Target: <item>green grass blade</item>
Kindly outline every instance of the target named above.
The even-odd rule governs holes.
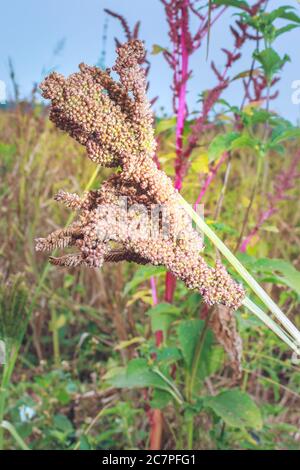
[[[186,212],[191,218],[197,226],[210,240],[230,263],[252,290],[264,304],[274,315],[282,325],[290,334],[300,348],[300,333],[295,326],[286,316],[258,283],[240,262],[215,233],[185,200],[178,192],[179,201]]]
[[[0,427],[1,427],[9,432],[15,440],[22,450],[31,450],[24,441],[18,433],[13,425],[9,422],[4,420],[1,424],[0,422]]]
[[[299,352],[299,349],[290,336],[286,334],[282,328],[276,323],[262,310],[253,302],[247,297],[244,300],[243,305],[247,308],[254,314],[263,322],[280,338],[292,349],[297,353]]]

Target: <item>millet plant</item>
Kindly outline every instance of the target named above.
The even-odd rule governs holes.
[[[142,43],[135,39],[117,48],[118,57],[113,70],[118,73],[121,81],[117,82],[111,77],[109,68],[105,71],[82,64],[79,72],[72,75],[67,79],[56,73],[51,74],[41,85],[43,96],[52,100],[50,119],[61,129],[67,132],[86,148],[88,156],[97,163],[107,167],[115,167],[119,169],[98,190],[90,191],[81,198],[77,195],[60,191],[55,198],[71,208],[79,211],[79,218],[66,228],[55,232],[44,239],[37,239],[36,250],[50,250],[74,245],[80,252],[59,258],[51,257],[50,262],[56,265],[72,267],[82,265],[98,268],[105,262],[132,261],[139,263],[165,266],[172,275],[183,280],[188,288],[198,290],[206,304],[211,307],[216,306],[208,316],[200,336],[201,342],[196,347],[191,374],[188,380],[185,400],[193,405],[195,380],[208,324],[231,357],[234,368],[239,376],[239,368],[241,343],[237,335],[233,313],[242,303],[257,315],[294,350],[298,352],[300,335],[298,331],[215,234],[179,195],[177,182],[174,189],[170,179],[157,166],[154,158],[156,145],[152,127],[152,115],[146,95],[145,72],[140,66],[144,59],[145,53]],[[188,224],[182,208],[228,260],[281,323],[286,332],[245,295],[243,288],[232,279],[217,259],[215,268],[210,268],[200,255],[202,244],[197,232]],[[160,225],[156,238],[136,236],[132,234],[134,227],[146,223],[140,219],[138,204],[144,204],[147,215],[154,204],[164,205],[168,212],[168,237],[164,234]],[[169,378],[155,366],[152,370],[144,361],[136,360],[140,364],[134,374],[146,373],[161,382],[161,388],[171,395],[180,405],[184,405],[184,398]],[[193,419],[188,418],[188,445],[193,446]],[[125,211],[119,205],[120,198],[125,197],[133,211]],[[231,149],[235,139],[242,139],[238,133],[230,141]],[[117,379],[114,384],[120,384],[120,375]],[[268,85],[273,84],[269,76]],[[246,144],[250,145],[250,136]],[[182,21],[186,21],[183,14]]]
[[[0,171],[5,183],[0,191],[3,221],[0,266],[4,274],[0,295],[0,339],[6,343],[6,361],[1,374],[0,405],[0,449],[13,446],[24,449],[59,448],[69,449],[144,448],[156,449],[211,448],[274,448],[297,445],[299,368],[291,360],[290,348],[298,359],[300,337],[297,313],[300,291],[300,279],[296,259],[289,261],[297,252],[299,219],[285,203],[296,195],[299,176],[298,129],[271,110],[282,70],[290,58],[277,52],[277,41],[300,25],[300,19],[293,8],[285,6],[272,10],[270,2],[230,0],[161,0],[168,26],[169,46],[153,44],[152,55],[162,55],[172,73],[172,116],[153,115],[152,106],[156,98],[148,98],[150,51],[146,54],[138,21],[131,29],[123,16],[106,9],[106,13],[121,23],[126,41],[116,39],[117,55],[114,67],[105,70],[105,50],[97,67],[80,64],[79,71],[67,77],[53,72],[41,82],[42,96],[50,102],[50,119],[48,123],[48,107],[34,101],[22,102],[11,62],[11,75],[17,99],[5,116],[0,113],[1,127],[0,153],[2,157]],[[196,110],[189,109],[187,99],[193,73],[191,58],[202,48],[215,80],[199,97]],[[214,27],[231,10],[234,14],[226,34],[232,38],[232,46],[224,50],[224,66],[210,60]],[[227,89],[239,82],[243,91],[240,104],[233,105],[224,99]],[[246,70],[235,72],[247,44],[253,50]],[[44,236],[46,229],[53,232],[45,238],[36,238],[36,250],[51,252],[50,263],[34,251],[34,238]],[[71,211],[64,227],[65,209],[49,202],[51,196]],[[106,21],[102,43],[107,44],[110,30]],[[198,205],[204,203],[205,220],[198,213]],[[291,413],[294,426],[282,422]],[[15,277],[12,273],[17,270],[25,273]],[[284,432],[289,438],[281,443]]]

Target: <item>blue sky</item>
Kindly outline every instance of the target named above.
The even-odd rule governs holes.
[[[107,7],[124,15],[132,26],[139,18],[141,22],[141,38],[145,40],[147,48],[151,51],[153,43],[168,47],[169,41],[163,7],[159,0],[48,0],[44,2],[37,0],[1,0],[0,60],[0,79],[6,82],[10,91],[7,61],[10,55],[13,61],[22,96],[29,95],[33,82],[39,82],[43,75],[43,70],[48,70],[54,67],[62,73],[67,74],[74,72],[78,64],[83,61],[89,64],[94,64],[98,62],[101,52],[103,28],[105,20],[103,9]],[[197,101],[199,93],[215,84],[215,78],[210,69],[210,60],[214,59],[217,65],[224,65],[224,57],[220,50],[221,46],[231,48],[232,38],[228,31],[228,26],[233,10],[229,9],[212,30],[211,35],[209,61],[205,57],[205,46],[192,57],[193,76],[189,84],[188,102],[190,110],[197,110]],[[291,85],[294,80],[300,80],[299,52],[300,30],[296,29],[282,39],[278,39],[275,45],[279,53],[289,53],[292,62],[286,65],[279,85],[280,95],[276,102],[272,104],[272,108],[294,122],[300,116],[299,107],[291,102]],[[162,106],[169,113],[171,109],[171,74],[161,55],[150,56],[151,65],[149,97],[160,96],[155,109]],[[107,50],[106,64],[111,65],[114,59],[114,36],[124,39],[121,27],[117,21],[110,17],[108,27]],[[241,84],[237,81],[223,97],[232,103],[240,105],[242,97]],[[239,62],[234,72],[249,69],[252,45],[245,47],[243,58]],[[283,4],[289,4],[295,6],[300,14],[300,6],[298,0],[269,0],[270,7],[275,8]],[[53,54],[61,39],[65,39],[65,45],[59,54]]]

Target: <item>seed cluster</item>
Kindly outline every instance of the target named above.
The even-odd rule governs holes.
[[[98,164],[108,167],[119,167],[119,171],[106,180],[99,190],[86,192],[82,197],[61,190],[54,198],[70,208],[78,211],[78,218],[66,229],[56,231],[45,238],[36,240],[36,250],[50,250],[70,246],[77,247],[78,253],[50,259],[53,264],[64,266],[85,265],[98,268],[106,261],[115,262],[126,260],[144,264],[163,265],[190,288],[199,290],[207,304],[223,304],[231,308],[237,308],[243,300],[245,290],[228,275],[225,268],[218,262],[214,268],[209,267],[199,254],[203,248],[201,236],[193,229],[191,222],[180,206],[177,192],[173,187],[172,182],[163,171],[159,170],[154,162],[155,144],[152,113],[146,95],[145,72],[141,66],[145,53],[142,41],[132,40],[117,49],[117,59],[113,71],[119,75],[119,82],[113,79],[109,68],[105,71],[81,64],[80,71],[66,78],[56,72],[49,75],[41,85],[43,97],[52,100],[50,118],[61,129],[67,132],[81,144],[85,146],[89,157]],[[153,208],[159,208],[155,228],[153,224]]]

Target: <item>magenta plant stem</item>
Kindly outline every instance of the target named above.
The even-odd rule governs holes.
[[[278,211],[278,204],[282,201],[288,198],[287,191],[293,188],[296,181],[300,176],[298,172],[298,166],[300,159],[300,152],[298,152],[292,160],[290,165],[287,170],[281,171],[275,180],[274,185],[274,190],[273,194],[268,194],[269,205],[268,209],[262,212],[255,226],[246,237],[245,237],[240,246],[240,252],[246,252],[247,248],[251,241],[254,237],[259,231],[263,224],[272,216]]]
[[[150,279],[150,283],[152,295],[153,304],[154,306],[158,304],[158,297],[157,292],[156,281],[154,276],[153,275]]]
[[[186,114],[186,93],[188,74],[189,55],[187,47],[187,39],[188,17],[188,0],[184,0],[182,8],[181,29],[181,72],[180,74],[181,78],[179,91],[178,108],[177,114],[176,135],[176,154],[180,169],[180,165],[182,156],[183,144],[183,138],[184,126]],[[182,186],[182,176],[180,171],[176,171],[175,188],[180,191]]]
[[[188,39],[189,34],[188,27],[189,20],[188,15],[189,0],[184,0],[181,8],[180,41],[179,51],[174,43],[173,61],[175,65],[177,61],[177,55],[180,50],[180,56],[181,68],[179,73],[175,73],[174,78],[174,87],[175,91],[178,95],[178,100],[176,126],[176,152],[175,175],[175,188],[179,191],[181,190],[183,181],[182,166],[183,142],[183,135],[186,116],[186,111],[187,107],[186,102],[187,83],[189,72],[189,60]],[[176,280],[171,273],[166,273],[165,290],[165,301],[172,303],[176,284]]]
[[[204,183],[194,205],[194,208],[200,203],[205,194],[216,175],[219,169],[228,157],[229,154],[226,151],[221,157],[216,164],[211,170]]]
[[[260,217],[258,222],[251,232],[249,233],[247,237],[245,237],[240,247],[240,251],[243,253],[247,251],[246,250],[249,244],[253,238],[259,231],[261,227],[277,210],[276,208],[271,208],[266,211],[262,213]]]
[[[174,43],[174,48],[172,58],[172,62],[174,65],[174,90],[175,94],[174,98],[178,97],[176,128],[176,151],[175,174],[175,181],[174,186],[179,191],[181,190],[185,173],[186,161],[189,157],[191,152],[185,153],[183,147],[183,140],[184,126],[186,118],[187,104],[186,105],[187,82],[189,75],[189,56],[201,45],[201,41],[204,39],[208,32],[209,27],[219,19],[225,11],[226,7],[222,8],[213,20],[209,26],[207,17],[201,20],[205,25],[200,27],[198,40],[193,41],[189,30],[189,21],[188,10],[191,6],[189,0],[183,0],[182,6],[180,7],[181,11],[180,24],[180,44]],[[167,273],[165,285],[165,301],[172,303],[176,285],[176,279],[171,273]],[[178,54],[181,66],[180,71],[177,70]],[[206,191],[215,174],[210,174],[211,179],[207,183]],[[228,68],[225,68],[224,74],[227,73]],[[207,116],[210,106],[205,115]]]

